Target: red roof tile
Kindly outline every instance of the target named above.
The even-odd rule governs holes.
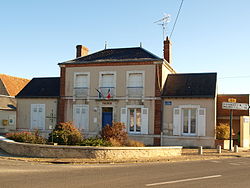
[[[3,74],[0,74],[0,78],[2,81],[7,91],[10,96],[14,96],[18,94],[26,85],[30,80],[22,78],[11,76]]]

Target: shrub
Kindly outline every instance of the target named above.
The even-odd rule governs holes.
[[[219,139],[229,139],[230,137],[230,126],[227,124],[223,123],[219,123],[219,125],[217,125],[216,130],[216,138]]]
[[[97,138],[88,138],[83,140],[80,145],[83,146],[111,146],[111,143],[110,142],[105,140],[101,138],[95,137]]]
[[[27,131],[18,132],[8,133],[6,134],[6,138],[13,140],[17,142],[31,143],[34,144],[44,144],[48,141],[45,138],[39,135],[39,131],[37,130],[34,131],[36,132],[25,132]]]
[[[118,147],[125,146],[120,143],[122,142],[120,142],[116,139],[114,138],[110,138],[109,141],[113,147]]]
[[[80,145],[83,139],[83,136],[81,132],[76,128],[74,126],[72,123],[73,122],[64,122],[66,123],[61,123],[56,125],[54,129],[49,135],[49,142],[54,142],[59,144],[60,145]]]
[[[139,141],[129,139],[126,144],[127,146],[134,147],[145,147],[144,143],[143,143]]]
[[[108,125],[105,126],[102,130],[101,134],[102,138],[106,140],[111,142],[113,146],[115,146],[121,145],[119,146],[125,145],[126,141],[127,143],[128,136],[127,132],[126,132],[124,123],[118,122],[114,122],[113,121],[112,126]],[[113,145],[114,144],[116,145]]]

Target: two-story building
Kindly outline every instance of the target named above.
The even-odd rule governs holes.
[[[77,58],[72,60],[60,63],[59,64],[61,70],[60,89],[59,116],[59,121],[73,121],[77,128],[83,130],[84,134],[91,136],[98,135],[104,126],[108,124],[112,124],[112,121],[119,121],[124,122],[129,135],[135,139],[143,141],[146,144],[159,144],[159,137],[161,130],[161,112],[162,108],[161,97],[161,91],[168,74],[175,73],[170,64],[170,56],[166,55],[167,60],[160,58],[141,47],[129,48],[105,49],[95,53],[88,55],[88,51],[86,47],[77,45]],[[168,39],[165,43],[165,54],[169,53],[171,45]]]
[[[21,130],[31,130],[37,128],[48,134],[55,125],[55,121],[60,122],[73,121],[74,125],[83,132],[85,136],[94,136],[99,135],[103,127],[114,122],[123,122],[130,137],[143,142],[147,145],[166,145],[201,146],[214,147],[216,122],[216,73],[177,74],[171,66],[171,44],[168,38],[164,42],[164,58],[160,58],[141,47],[128,48],[106,49],[88,55],[88,49],[80,45],[77,46],[75,59],[59,63],[60,69],[60,78],[35,78],[17,95],[18,109],[17,128]]]

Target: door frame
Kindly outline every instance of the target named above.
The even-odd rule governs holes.
[[[106,108],[112,108],[112,121],[114,121],[114,106],[110,105],[103,105],[102,107],[101,105],[100,114],[100,119],[101,123],[100,121],[101,129],[103,128],[102,123],[102,112],[103,110],[101,109]]]

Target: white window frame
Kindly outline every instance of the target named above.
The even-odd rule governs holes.
[[[88,90],[87,96],[89,96],[90,92],[90,72],[76,72],[74,73],[74,77],[73,92],[74,97],[75,95],[76,81],[77,74],[78,75],[87,75],[88,83],[88,88],[87,86]]]
[[[196,105],[189,104],[185,105],[180,105],[179,107],[181,111],[180,114],[181,112],[181,135],[186,136],[197,136],[198,134],[198,115],[199,111],[198,110],[200,109],[200,105]],[[184,118],[183,113],[183,109],[196,109],[196,133],[183,133],[183,127],[184,121],[183,116]]]
[[[115,95],[111,97],[115,97],[116,95],[116,71],[103,71],[99,72],[99,88],[103,87],[102,86],[101,82],[102,84],[102,75],[109,74],[113,74],[114,76],[114,91],[113,95]]]
[[[144,106],[142,105],[128,105],[126,106],[127,114],[127,132],[130,134],[142,134],[142,125],[143,127],[142,122],[141,120],[141,128],[140,132],[132,131],[130,131],[130,118],[129,118],[130,116],[129,109],[136,109],[140,108],[141,110],[141,117],[142,119],[142,115],[143,111],[142,113]]]
[[[181,108],[181,134],[184,136],[197,136],[198,134],[198,118],[199,108]],[[195,119],[196,117],[195,126],[195,133],[191,133],[191,109],[195,109],[196,111],[196,115]],[[184,133],[184,110],[188,110],[188,133]]]
[[[142,93],[142,97],[141,95],[142,99],[145,95],[145,71],[137,70],[133,71],[126,71],[126,94],[127,98],[132,98],[130,97],[129,96],[128,90],[129,84],[128,86],[129,82],[129,75],[132,74],[142,74],[142,83],[143,81],[142,86],[143,88]]]

